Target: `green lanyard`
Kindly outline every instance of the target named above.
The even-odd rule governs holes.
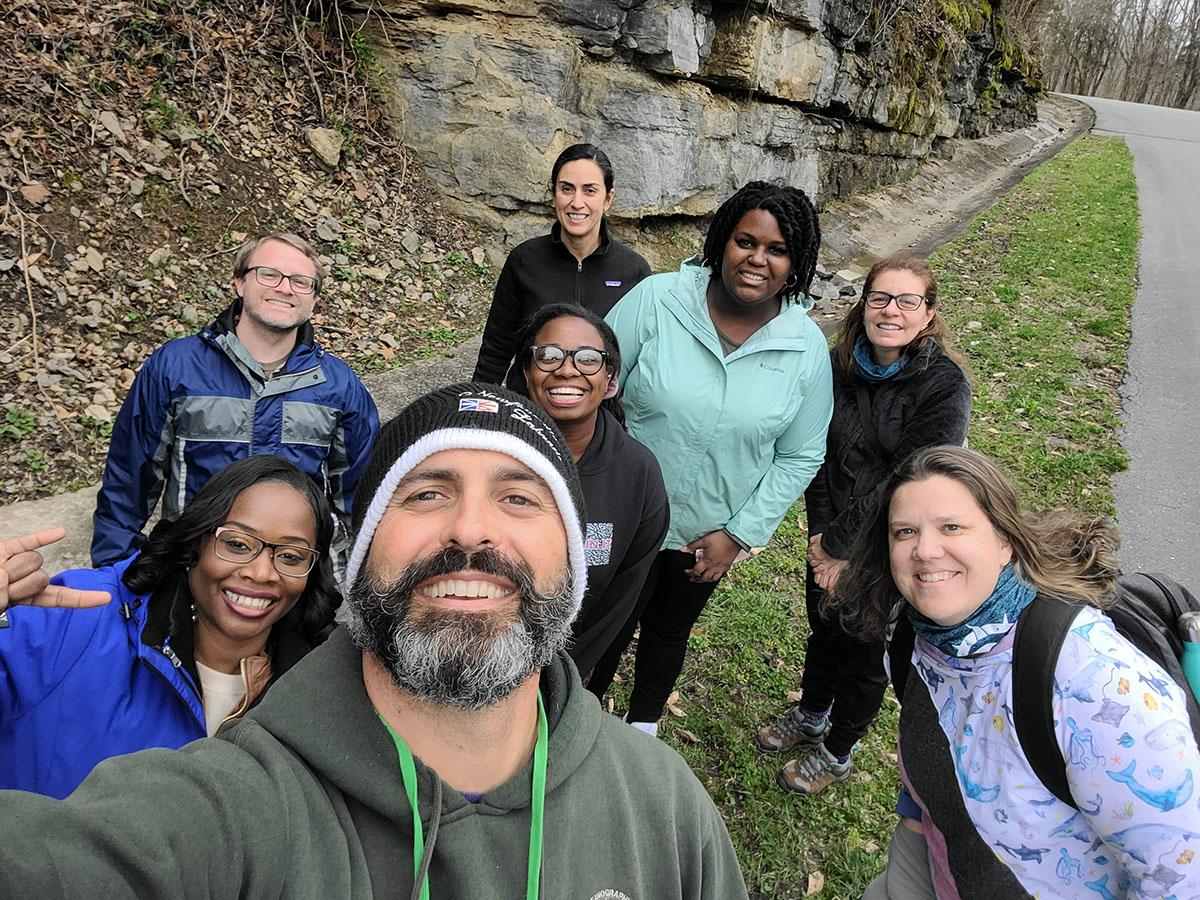
[[[540,691],[538,697],[537,739],[534,747],[532,782],[532,810],[530,832],[530,844],[527,873],[527,900],[538,900],[543,844],[543,820],[547,763],[548,725]],[[414,759],[406,743],[380,715],[397,748],[404,788],[412,809],[414,829],[414,875],[419,872],[424,850],[423,829],[418,806],[416,773]],[[421,900],[429,900],[429,881],[426,873],[421,893]]]

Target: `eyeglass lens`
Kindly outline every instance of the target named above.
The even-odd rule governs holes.
[[[911,311],[919,308],[924,303],[926,298],[921,295],[909,293],[893,295],[880,291],[872,291],[867,294],[865,299],[868,305],[874,308],[883,309],[894,299],[900,309]]]
[[[265,548],[270,547],[273,565],[280,574],[295,576],[307,575],[314,566],[317,554],[314,550],[297,546],[269,544],[253,536],[233,531],[221,531],[215,535],[215,547],[218,557],[230,562],[243,563],[253,561]]]
[[[303,275],[286,275],[274,268],[258,266],[254,268],[256,279],[262,286],[273,287],[278,286],[284,278],[287,278],[293,290],[298,293],[311,293],[315,290],[316,282],[314,277]]]
[[[561,367],[563,363],[568,356],[572,357],[576,368],[581,374],[590,375],[600,371],[604,364],[604,354],[600,351],[593,348],[581,348],[571,351],[567,351],[556,345],[543,345],[535,348],[535,361],[539,368],[545,371],[554,371]]]

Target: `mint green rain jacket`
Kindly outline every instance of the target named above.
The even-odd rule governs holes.
[[[640,282],[605,317],[619,338],[622,360],[620,377],[630,433],[653,451],[661,466],[671,506],[671,524],[663,547],[675,549],[722,527],[746,547],[764,546],[792,504],[801,496],[823,461],[833,403],[831,370],[826,340],[807,313],[812,301],[800,297],[726,358],[708,313],[705,294],[712,271],[697,256],[683,262],[679,273],[658,274]]]

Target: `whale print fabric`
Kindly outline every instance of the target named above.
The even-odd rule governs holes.
[[[1060,802],[1038,781],[1018,742],[1012,715],[1012,633],[980,658],[952,658],[918,637],[912,660],[938,711],[938,721],[948,741],[966,809],[981,836],[1033,897],[1113,900],[1120,898],[1200,899],[1200,755],[1189,725],[1182,690],[1160,667],[1120,636],[1102,612],[1084,607],[1065,640],[1055,671],[1054,721],[1078,811]],[[933,821],[925,824],[936,826],[937,810],[927,810]],[[904,758],[905,767],[921,763]]]

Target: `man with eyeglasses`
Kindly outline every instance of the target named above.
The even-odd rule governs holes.
[[[174,519],[204,481],[233,461],[254,454],[275,453],[289,460],[323,486],[339,521],[335,550],[344,549],[351,501],[379,425],[375,404],[361,381],[344,362],[328,353],[316,342],[310,320],[323,283],[323,268],[314,249],[296,234],[273,233],[252,239],[242,246],[234,260],[233,283],[238,298],[200,333],[168,342],[153,353],[140,370],[115,421],[101,490],[98,495],[91,552],[93,566],[109,565],[132,555],[143,541],[142,530],[162,495],[162,515]]]

